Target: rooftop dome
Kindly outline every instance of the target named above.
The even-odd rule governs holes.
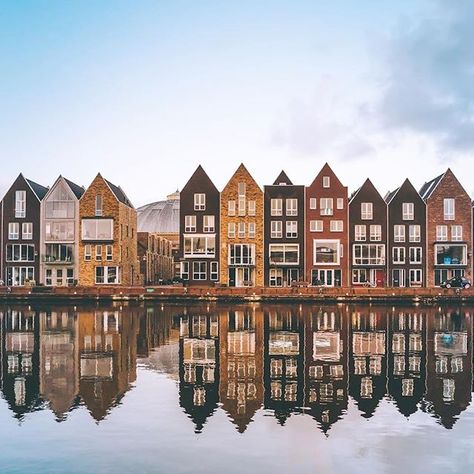
[[[137,209],[138,219],[138,232],[151,232],[168,234],[173,233],[179,234],[180,200],[180,195],[179,190],[167,196],[167,200],[154,202],[140,207]]]

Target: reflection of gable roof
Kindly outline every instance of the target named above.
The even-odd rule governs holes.
[[[29,179],[25,178],[26,181],[34,193],[38,198],[41,201],[44,197],[48,191],[48,188],[41,185]]]
[[[443,173],[437,177],[425,183],[424,184],[421,189],[419,193],[424,200],[428,199],[436,188],[439,183],[442,179],[444,177],[445,173]]]
[[[133,205],[120,187],[115,185],[106,179],[105,181],[117,199],[122,203],[128,206],[129,207],[133,208]]]
[[[78,200],[79,200],[85,191],[85,189],[81,186],[80,186],[69,180],[65,178],[64,179],[64,180]]]

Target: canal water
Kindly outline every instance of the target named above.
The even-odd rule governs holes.
[[[0,306],[1,329],[0,472],[25,473],[246,473],[469,473],[474,466],[474,411],[472,403],[473,363],[472,337],[474,307],[398,307],[339,305],[254,305],[239,306],[209,305],[181,306]]]

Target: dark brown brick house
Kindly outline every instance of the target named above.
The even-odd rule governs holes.
[[[188,285],[212,285],[219,281],[219,255],[220,193],[202,167],[199,165],[180,193],[180,276]]]
[[[352,286],[368,285],[380,287],[387,286],[387,260],[386,256],[387,246],[387,204],[368,178],[363,185],[352,196],[349,203],[349,239],[350,243]]]
[[[2,270],[0,278],[9,286],[20,286],[30,283],[39,281],[40,271],[40,237],[41,201],[49,189],[30,180],[20,174],[5,195],[1,203],[2,225]]]
[[[468,279],[472,279],[472,204],[469,195],[449,168],[445,173],[424,184],[420,191],[420,195],[426,203],[427,221],[427,287],[439,286],[442,282],[455,276],[464,276]]]
[[[388,250],[387,254],[388,266],[388,285],[395,287],[420,287],[425,286],[426,246],[426,204],[407,178],[402,185],[394,191],[387,194],[386,199],[388,207]]]
[[[264,230],[264,246],[265,258],[264,265],[265,285],[277,287],[287,286],[304,278],[304,198],[305,192],[303,185],[294,185],[283,170],[273,184],[264,186],[264,217],[265,221]]]
[[[349,286],[348,217],[348,189],[340,181],[327,163],[323,167],[310,186],[306,187],[306,223],[305,240],[306,280],[313,285],[336,286]]]

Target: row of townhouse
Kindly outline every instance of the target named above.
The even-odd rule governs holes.
[[[454,276],[472,277],[473,220],[471,199],[451,170],[424,184],[419,193],[408,179],[397,189],[383,198],[369,179],[349,197],[347,187],[342,184],[329,165],[325,164],[310,186],[293,184],[283,170],[273,184],[264,186],[263,191],[242,163],[220,193],[200,165],[180,193],[180,277],[190,285],[262,286],[283,287],[298,283],[336,287],[367,285],[386,287],[433,287]]]
[[[49,286],[112,284],[141,284],[137,255],[137,217],[135,209],[121,188],[111,183],[98,174],[87,190],[60,175],[51,188],[36,183],[20,174],[1,201],[1,268],[0,278],[7,286],[22,286],[26,284],[43,284]]]

